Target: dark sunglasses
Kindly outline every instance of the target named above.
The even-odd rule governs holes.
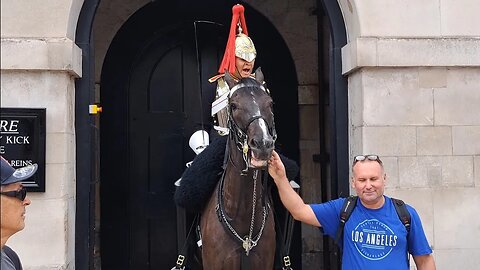
[[[4,195],[10,197],[16,198],[22,201],[24,201],[26,197],[27,191],[25,188],[22,188],[22,189],[14,191],[0,192],[1,195]]]
[[[376,161],[381,164],[383,164],[378,155],[357,155],[359,156],[355,156],[353,161],[353,165],[355,165],[357,162],[362,161],[368,160],[372,161]]]

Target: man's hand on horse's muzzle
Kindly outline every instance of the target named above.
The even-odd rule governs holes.
[[[268,162],[268,170],[271,177],[276,181],[280,179],[287,178],[286,175],[285,167],[279,156],[276,151],[272,151],[272,155]]]

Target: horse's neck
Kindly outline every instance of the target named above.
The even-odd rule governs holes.
[[[236,216],[246,214],[251,215],[253,202],[254,184],[254,180],[256,182],[256,204],[257,214],[263,205],[262,190],[262,171],[258,171],[256,179],[254,179],[254,169],[249,169],[246,176],[240,176],[241,172],[246,166],[241,152],[238,150],[233,141],[229,142],[230,160],[227,162],[224,186],[223,191],[224,196],[223,196],[225,208],[230,217],[234,218]]]

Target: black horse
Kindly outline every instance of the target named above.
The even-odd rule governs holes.
[[[227,141],[225,168],[221,179],[203,211],[200,224],[203,244],[202,249],[203,269],[223,269],[227,270],[246,269],[273,269],[275,253],[275,237],[274,220],[269,200],[262,178],[266,181],[267,175],[265,170],[273,149],[276,138],[272,105],[273,101],[263,83],[263,75],[260,69],[256,69],[255,78],[244,78],[237,82],[226,72],[225,79],[231,88],[228,105],[229,119],[229,137]]]

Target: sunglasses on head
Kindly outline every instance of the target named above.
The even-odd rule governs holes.
[[[27,191],[25,188],[22,188],[22,189],[14,191],[0,192],[1,195],[4,195],[9,197],[16,198],[22,201],[24,201],[26,197]]]
[[[378,155],[358,155],[356,156],[355,156],[353,161],[353,165],[360,161],[370,160],[371,161],[376,161],[381,164],[382,164],[382,162],[379,157]]]

